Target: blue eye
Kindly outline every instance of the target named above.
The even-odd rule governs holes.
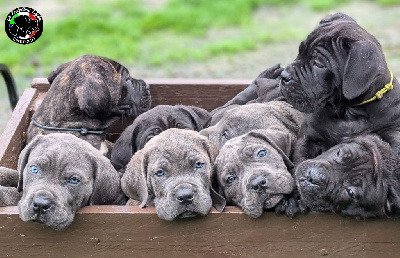
[[[77,184],[81,181],[80,180],[77,176],[74,176],[70,177],[68,182],[71,184]]]
[[[196,164],[196,168],[203,168],[204,164],[205,163],[197,162]]]
[[[265,150],[260,150],[257,154],[258,157],[265,157],[267,155],[267,151]]]
[[[226,140],[229,140],[230,138],[227,132],[228,131],[224,131],[222,135]]]
[[[347,192],[350,198],[354,199],[355,198],[355,194],[353,190],[351,189],[346,189]]]
[[[232,184],[235,180],[237,178],[234,176],[228,176],[226,180],[227,185],[228,184]]]
[[[38,169],[37,166],[33,165],[31,166],[30,167],[30,172],[34,174],[38,173]]]
[[[157,170],[158,171],[154,174],[158,177],[161,177],[165,175],[165,172],[162,170],[161,169]]]

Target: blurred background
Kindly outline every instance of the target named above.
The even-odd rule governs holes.
[[[15,78],[19,95],[28,87],[34,77],[45,77],[60,64],[74,59],[83,54],[92,54],[104,56],[116,60],[128,68],[134,78],[228,78],[253,79],[266,68],[278,63],[284,66],[292,61],[296,57],[299,44],[324,16],[331,13],[341,11],[351,16],[363,27],[379,40],[384,50],[387,61],[396,76],[400,76],[400,0],[284,0],[99,0],[12,0],[0,0],[0,20],[4,21],[8,13],[17,7],[24,6],[33,8],[41,14],[44,22],[44,30],[42,36],[34,43],[27,45],[20,45],[11,41],[1,28],[0,33],[0,62],[7,65]],[[4,81],[0,79],[0,134],[11,116],[11,110]]]

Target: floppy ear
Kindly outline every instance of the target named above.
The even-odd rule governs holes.
[[[223,211],[226,205],[226,201],[224,197],[217,192],[214,187],[218,186],[214,166],[215,160],[219,153],[219,151],[217,147],[210,141],[206,139],[203,139],[203,147],[206,151],[207,153],[210,158],[211,170],[210,179],[211,183],[210,188],[210,194],[214,208],[221,212]]]
[[[272,130],[259,129],[257,130],[253,130],[248,133],[248,137],[249,136],[261,139],[266,142],[278,152],[282,157],[289,171],[295,167],[289,158],[291,156],[294,145],[294,137],[288,133],[280,132],[282,131]]]
[[[120,177],[118,173],[114,168],[106,157],[102,156],[92,156],[93,170],[93,191],[88,203],[90,205],[121,205],[126,203],[126,197],[122,191],[121,186]]]
[[[350,51],[344,68],[342,89],[344,97],[350,100],[355,98],[366,92],[377,77],[384,74],[386,67],[386,62],[380,54],[382,51],[373,43],[369,41],[357,41],[352,43],[351,44]]]
[[[65,63],[64,63],[60,65],[55,69],[57,70],[52,71],[47,78],[50,84],[52,84],[56,77],[60,74],[70,65],[72,61],[69,62]]]
[[[139,201],[142,204],[138,205],[143,208],[151,203],[152,199],[151,195],[149,195],[149,190],[147,184],[147,175],[148,157],[147,152],[144,148],[134,154],[127,166],[124,175],[122,176],[121,183],[122,189],[127,196],[131,199]]]
[[[191,119],[196,131],[199,131],[206,127],[209,124],[211,117],[210,113],[204,109],[198,107],[188,106],[179,106],[179,110],[180,110],[188,115],[190,119]]]
[[[36,145],[37,146],[40,141],[42,141],[43,135],[36,135],[31,141],[20,153],[18,163],[18,167],[17,169],[19,173],[18,187],[17,185],[18,192],[21,192],[23,189],[23,173],[25,169],[27,163],[29,159],[30,154]]]
[[[111,162],[113,166],[114,166],[116,170],[124,169],[131,159],[133,155],[136,151],[135,139],[141,126],[136,123],[134,123],[129,126],[122,132],[120,136],[114,144],[111,154]]]
[[[75,96],[78,101],[78,104],[81,111],[85,113],[90,117],[93,118],[101,116],[108,114],[111,108],[112,102],[111,98],[111,94],[107,86],[103,84],[99,83],[93,83],[85,81],[83,84],[75,89]]]

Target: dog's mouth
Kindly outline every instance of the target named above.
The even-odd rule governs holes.
[[[282,200],[283,196],[283,194],[271,194],[273,195],[268,195],[265,200],[263,206],[264,209],[269,209],[274,207]]]
[[[183,219],[196,217],[200,215],[200,213],[192,211],[185,211],[183,212],[177,216],[178,218]]]

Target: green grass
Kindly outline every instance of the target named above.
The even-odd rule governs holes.
[[[185,63],[193,61],[202,61],[219,55],[231,55],[256,49],[263,44],[303,38],[307,31],[284,24],[286,19],[282,21],[272,21],[262,25],[253,18],[254,11],[263,6],[267,8],[293,5],[298,4],[317,11],[324,10],[350,1],[348,0],[289,0],[285,1],[273,0],[169,0],[165,6],[155,10],[146,8],[140,0],[120,0],[116,1],[106,0],[99,1],[87,0],[80,1],[77,9],[72,10],[58,19],[49,21],[44,20],[44,31],[41,37],[37,42],[27,45],[19,45],[8,39],[3,31],[0,32],[0,61],[8,65],[14,74],[26,76],[45,76],[59,64],[75,58],[83,54],[93,54],[105,56],[119,61],[125,64],[134,64],[139,62],[145,65],[160,66],[167,66],[173,63]],[[385,4],[392,4],[400,0],[378,0]],[[235,32],[228,35],[223,34],[226,29]],[[6,13],[0,8],[1,17],[5,17]],[[6,2],[0,0],[0,7]],[[279,30],[274,29],[279,25]]]

